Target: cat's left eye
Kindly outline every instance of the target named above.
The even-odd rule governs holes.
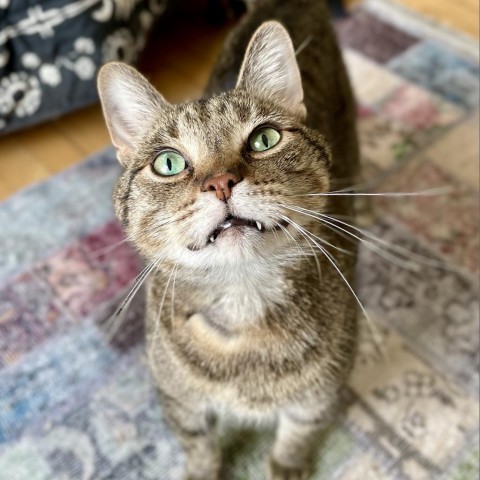
[[[270,127],[261,128],[253,132],[249,140],[250,146],[253,150],[257,152],[261,152],[270,149],[274,146],[279,142],[281,138],[280,133],[276,130]]]
[[[186,169],[187,165],[186,161],[179,153],[172,151],[164,151],[157,156],[154,161],[152,165],[153,170],[158,174],[162,176],[171,176],[176,175],[180,173]]]

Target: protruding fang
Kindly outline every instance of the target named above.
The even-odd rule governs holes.
[[[216,238],[212,235],[209,240],[210,240],[211,243],[214,243],[215,239]]]
[[[258,221],[256,221],[256,225],[259,231],[263,230],[262,229],[262,224]]]

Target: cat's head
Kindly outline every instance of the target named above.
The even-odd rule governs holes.
[[[248,47],[235,89],[210,98],[177,105],[170,104],[134,69],[118,62],[105,65],[99,74],[99,90],[107,124],[120,161],[125,170],[118,182],[114,196],[117,214],[130,238],[146,257],[152,260],[160,257],[192,267],[211,268],[255,262],[298,251],[294,239],[303,237],[285,219],[293,218],[302,225],[308,223],[308,216],[295,214],[284,205],[320,209],[324,198],[304,195],[328,190],[330,153],[328,147],[320,134],[304,125],[306,115],[301,78],[291,41],[285,29],[278,22],[267,22],[258,29]]]

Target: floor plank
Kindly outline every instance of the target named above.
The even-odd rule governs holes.
[[[12,188],[7,185],[1,180],[0,181],[0,201],[2,201],[6,199],[16,191],[16,189]]]
[[[84,156],[84,152],[78,148],[61,132],[54,128],[53,124],[49,123],[31,129],[27,134],[22,134],[22,139],[19,139],[21,144],[29,153],[33,157],[44,166],[52,174],[56,173],[73,164],[81,160]],[[21,134],[15,134],[20,136]]]
[[[44,164],[39,160],[37,156],[24,147],[12,136],[3,140],[0,150],[0,178],[3,184],[10,188],[13,191],[20,189],[32,183],[37,182],[46,178],[51,174]]]
[[[399,2],[410,8],[452,28],[460,30],[476,38],[479,38],[479,5],[478,0],[402,0]]]
[[[59,119],[52,122],[52,126],[65,137],[65,139],[73,145],[86,156],[100,149],[109,144],[109,137],[102,113],[99,105],[94,105]]]

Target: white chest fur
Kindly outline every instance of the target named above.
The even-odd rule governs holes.
[[[222,273],[221,278],[217,277],[208,288],[210,289],[209,297],[212,301],[207,307],[205,313],[214,322],[222,325],[229,330],[235,330],[258,324],[264,316],[268,308],[285,302],[285,295],[288,285],[284,277],[284,270],[281,266],[264,264],[252,266],[241,266]]]

